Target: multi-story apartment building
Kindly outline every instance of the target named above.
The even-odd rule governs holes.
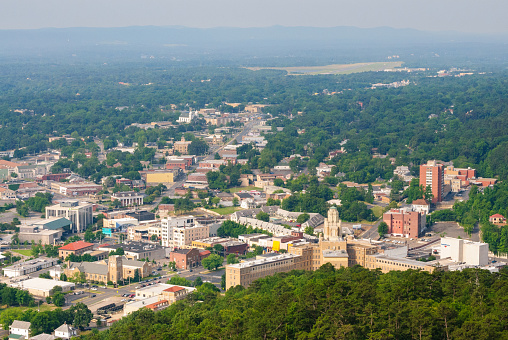
[[[182,216],[162,218],[161,223],[161,236],[162,246],[167,247],[174,247],[173,241],[174,239],[174,227],[190,226],[195,224],[195,218],[191,214],[187,216]]]
[[[429,160],[426,164],[420,165],[420,177],[419,182],[420,186],[426,187],[430,186],[433,195],[432,202],[433,203],[441,202],[444,197],[444,168],[443,164],[439,164],[434,160]]]
[[[189,226],[177,226],[173,228],[173,247],[178,248],[185,248],[192,245],[192,241],[201,239],[209,237],[209,227],[206,225],[197,224]]]
[[[93,223],[92,211],[93,213],[93,205],[89,203],[85,202],[71,201],[66,201],[52,206],[46,207],[45,211],[45,215],[46,219],[58,217],[64,217],[72,222],[71,228],[70,232],[79,233],[84,232],[88,225]]]

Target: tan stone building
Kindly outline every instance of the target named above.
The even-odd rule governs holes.
[[[189,141],[187,141],[186,142],[185,137],[182,136],[181,141],[178,141],[173,144],[173,148],[176,153],[177,150],[180,154],[184,155],[188,154],[188,149],[189,145],[193,142]]]

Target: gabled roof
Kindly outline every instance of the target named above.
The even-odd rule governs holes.
[[[86,242],[82,241],[78,241],[76,242],[70,243],[64,246],[59,248],[59,250],[69,250],[74,251],[86,248],[94,245],[91,243]]]
[[[31,324],[30,322],[14,320],[10,327],[13,328],[22,329],[26,329],[26,330],[30,329]]]
[[[504,216],[500,214],[495,214],[491,216],[489,217],[491,218],[504,218]]]
[[[53,340],[57,339],[54,335],[43,333],[38,335],[37,335],[30,338],[30,340]]]
[[[69,334],[73,333],[74,330],[75,332],[75,328],[74,328],[69,325],[65,323],[59,327],[56,330],[55,328],[55,332],[61,332]]]
[[[104,264],[97,263],[91,262],[82,262],[78,267],[79,270],[83,272],[92,274],[107,275],[108,273],[108,265]]]
[[[426,200],[422,199],[418,199],[414,201],[411,203],[414,205],[429,205],[429,204]]]

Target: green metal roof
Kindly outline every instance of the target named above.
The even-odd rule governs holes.
[[[56,230],[62,228],[66,226],[70,226],[72,223],[71,221],[65,218],[61,218],[54,220],[47,223],[44,223],[44,228],[47,229],[52,230]]]
[[[11,339],[19,339],[23,338],[24,340],[24,336],[23,335],[15,334],[10,334],[8,338]]]

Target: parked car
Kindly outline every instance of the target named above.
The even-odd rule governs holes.
[[[131,298],[135,297],[135,294],[132,294],[128,297]]]
[[[93,294],[92,293],[91,298],[96,297],[96,294]]]

